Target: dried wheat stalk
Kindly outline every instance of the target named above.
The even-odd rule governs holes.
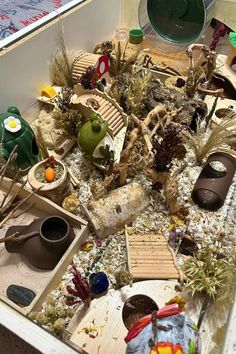
[[[65,43],[64,36],[63,25],[62,20],[59,20],[58,25],[59,36],[58,41],[58,49],[56,53],[54,54],[52,58],[49,66],[50,76],[53,83],[54,84],[61,86],[66,86],[73,87],[74,84],[72,76],[73,67],[75,56],[73,52],[69,51],[67,51]]]
[[[199,123],[195,134],[188,131],[183,131],[182,136],[183,140],[188,147],[193,150],[196,160],[197,164],[201,164],[204,158],[213,153],[218,152],[225,152],[230,154],[236,157],[236,152],[227,145],[236,143],[236,113],[232,112],[218,125],[214,128],[213,128],[209,137],[205,142],[204,137],[200,130]]]

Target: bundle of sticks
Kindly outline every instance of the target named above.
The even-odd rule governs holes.
[[[14,191],[14,187],[18,181],[21,173],[21,169],[18,169],[11,183],[9,188],[4,195],[0,203],[0,228],[2,228],[8,220],[16,218],[23,214],[32,208],[35,205],[33,204],[28,205],[24,208],[21,207],[26,204],[38,191],[41,187],[37,189],[22,199],[20,199],[20,194],[27,182],[27,180],[22,183],[16,191]],[[6,172],[15,158],[17,146],[15,146],[6,162],[2,167],[0,171],[0,189],[6,176]],[[7,238],[14,239],[19,239],[19,235],[15,234],[17,235],[12,235]],[[5,238],[0,240],[0,242],[5,242],[6,240]]]

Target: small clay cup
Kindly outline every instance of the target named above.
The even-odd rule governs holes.
[[[37,173],[38,169],[44,166],[46,160],[41,161],[36,164],[29,170],[27,178],[30,185],[33,190],[41,188],[37,193],[38,194],[49,199],[59,205],[61,205],[65,197],[71,194],[70,176],[67,168],[65,164],[61,161],[56,159],[55,163],[63,168],[63,173],[60,178],[49,183],[45,182],[43,183],[37,180]]]
[[[157,311],[159,308],[153,299],[145,295],[138,294],[131,297],[126,301],[123,307],[122,314],[123,323],[128,330],[139,320],[143,317],[147,315],[150,315],[153,311]]]
[[[10,253],[21,253],[26,257],[30,264],[36,267],[36,268],[50,270],[54,268],[61,258],[75,237],[74,231],[66,220],[60,216],[53,215],[45,218],[40,218],[34,221],[30,225],[24,226],[11,226],[7,231],[5,237],[17,232],[21,235],[27,234],[34,231],[38,231],[36,235],[21,241],[9,241],[5,242],[5,248]]]

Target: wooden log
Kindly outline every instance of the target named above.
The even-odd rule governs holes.
[[[87,207],[82,205],[82,210],[86,215],[91,223],[98,237],[103,238],[124,228],[126,224],[130,224],[147,206],[149,204],[149,200],[148,196],[146,192],[141,185],[135,182],[122,187],[117,189],[113,191],[109,194],[107,198],[103,198],[97,201],[92,201]]]

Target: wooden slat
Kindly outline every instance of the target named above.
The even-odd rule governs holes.
[[[179,279],[179,273],[177,268],[176,268],[172,253],[168,245],[166,238],[162,235],[149,234],[143,235],[130,235],[126,234],[126,239],[128,258],[128,262],[129,270],[135,279]]]

